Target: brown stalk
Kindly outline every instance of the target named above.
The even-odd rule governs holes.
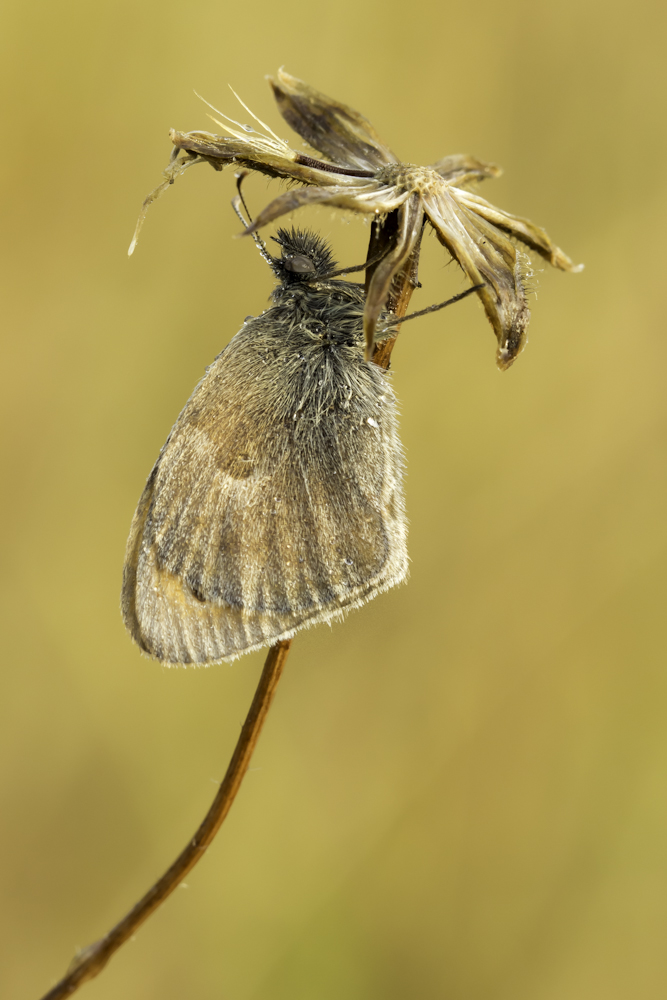
[[[412,253],[401,270],[394,276],[385,309],[399,318],[405,315],[413,292],[418,286],[418,267],[422,234],[420,234]],[[393,245],[393,240],[398,230],[398,212],[392,212],[381,222],[373,220],[367,258],[369,260],[379,258]],[[393,336],[375,345],[372,362],[385,369],[389,369],[391,354],[401,328],[397,327]],[[366,290],[368,290],[375,266],[370,266],[366,272]]]
[[[289,652],[292,639],[274,644],[270,649],[249,711],[223,781],[207,814],[191,840],[170,867],[123,919],[101,939],[77,953],[64,977],[44,996],[42,1000],[60,1000],[71,995],[84,983],[95,977],[105,966],[111,957],[121,946],[182,882],[184,878],[198,862],[216,835],[231,807],[247,770]]]

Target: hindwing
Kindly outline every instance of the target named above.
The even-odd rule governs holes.
[[[364,360],[359,345],[328,343],[305,328],[286,331],[272,321],[271,311],[247,323],[209,369],[181,413],[148,480],[135,515],[127,548],[122,603],[126,626],[144,651],[166,663],[212,663],[291,637],[297,629],[334,618],[401,581],[407,573],[406,531],[402,490],[403,458],[397,431],[396,404],[387,373]]]

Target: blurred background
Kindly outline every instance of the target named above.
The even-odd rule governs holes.
[[[654,0],[633,3],[427,0],[414,9],[382,0],[311,5],[145,2],[4,5],[0,68],[4,86],[2,457],[2,696],[0,702],[0,994],[14,1000],[34,1000],[62,975],[76,949],[100,937],[164,870],[195,829],[217,789],[262,668],[262,653],[208,669],[168,670],[141,657],[123,630],[118,605],[125,542],[137,498],[168,431],[203,370],[249,315],[265,309],[272,278],[250,241],[234,241],[233,172],[190,171],[151,209],[135,257],[125,256],[142,199],[159,182],[171,150],[167,131],[213,128],[194,89],[231,116],[247,120],[227,85],[282,136],[301,148],[278,114],[264,77],[281,66],[364,113],[401,159],[425,164],[451,153],[469,153],[504,166],[505,175],[479,189],[491,201],[540,225],[586,270],[577,276],[555,272],[539,260],[529,344],[509,373],[495,370],[493,332],[475,300],[406,327],[392,359],[409,467],[411,581],[336,625],[299,634],[248,778],[218,839],[188,882],[84,990],[89,999],[399,1000],[651,1000],[667,993],[667,665],[665,656],[667,347],[664,319],[665,7]],[[330,238],[342,263],[363,261],[369,232],[362,219],[321,209],[295,217]],[[425,240],[416,309],[441,300],[465,284],[432,236]],[[245,192],[255,212],[281,191],[280,184],[252,177]]]

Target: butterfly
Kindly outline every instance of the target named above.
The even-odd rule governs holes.
[[[337,618],[404,580],[408,570],[403,489],[404,457],[398,434],[397,407],[388,373],[364,358],[362,323],[365,294],[362,285],[336,278],[335,262],[325,241],[311,231],[280,229],[277,236],[281,257],[265,254],[278,280],[268,311],[249,319],[208,369],[176,421],[148,479],[135,513],[127,546],[121,605],[126,628],[143,651],[166,664],[206,664],[232,658],[291,637],[298,629]]]

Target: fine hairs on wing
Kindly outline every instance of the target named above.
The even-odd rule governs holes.
[[[126,626],[143,651],[165,663],[210,663],[235,657],[292,636],[298,629],[337,618],[406,578],[408,565],[403,490],[403,456],[398,434],[396,404],[388,374],[364,358],[362,320],[365,297],[362,286],[329,277],[336,266],[328,246],[317,234],[302,230],[278,230],[281,255],[270,262],[278,281],[269,310],[247,322],[207,371],[183,409],[153,469],[135,514],[127,549],[122,604]]]

